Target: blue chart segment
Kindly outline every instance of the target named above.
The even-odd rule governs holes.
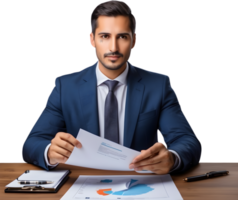
[[[131,179],[128,189],[120,191],[112,191],[110,188],[97,190],[97,192],[98,194],[103,196],[114,195],[130,196],[131,195],[139,195],[147,193],[155,189],[145,184],[135,184],[134,186],[130,187],[130,186],[138,180]],[[108,179],[104,180],[101,180],[101,182],[112,182],[112,180]]]

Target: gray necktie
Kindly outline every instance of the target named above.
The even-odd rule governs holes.
[[[114,90],[116,86],[119,82],[117,81],[106,80],[108,81],[103,82],[108,86],[109,90],[108,94],[105,101],[105,110],[104,125],[105,123],[104,130],[104,135],[105,139],[107,139],[117,143],[119,143],[119,134],[118,115],[118,105],[116,97],[114,94]]]

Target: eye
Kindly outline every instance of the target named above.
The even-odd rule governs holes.
[[[124,38],[122,39],[127,39],[127,36],[121,35],[119,36]]]
[[[108,35],[102,35],[102,38],[106,38]],[[104,37],[104,36],[105,36],[106,37]]]
[[[122,37],[122,39],[127,39],[127,36],[123,35],[120,35],[119,38]],[[108,35],[102,35],[101,38],[105,39],[109,37]]]

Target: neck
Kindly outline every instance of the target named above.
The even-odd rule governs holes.
[[[99,66],[98,64],[99,69],[104,75],[110,79],[112,79],[112,80],[119,76],[125,71],[126,67],[126,63],[122,64],[124,65],[122,66],[118,69],[109,69],[105,67],[99,62]],[[113,68],[112,66],[111,68]]]

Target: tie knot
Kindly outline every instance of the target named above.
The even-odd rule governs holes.
[[[114,90],[116,86],[119,82],[114,80],[112,81],[113,80],[108,80],[104,82],[108,87],[109,89],[109,91],[114,91]]]

